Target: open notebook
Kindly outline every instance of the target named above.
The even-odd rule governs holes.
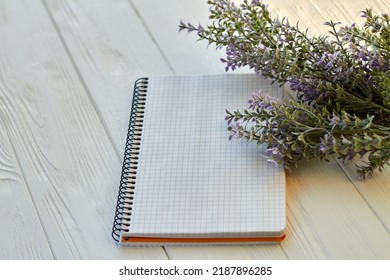
[[[279,242],[284,238],[285,218],[285,177],[283,168],[272,165],[260,155],[262,148],[254,143],[227,140],[229,136],[225,119],[225,110],[246,109],[248,100],[253,92],[260,90],[271,95],[281,97],[283,91],[276,85],[272,85],[255,74],[223,74],[217,75],[156,77],[139,79],[135,85],[132,109],[113,232],[114,239],[122,243],[133,244],[185,244],[189,243],[214,244],[222,243],[231,244],[240,243]]]

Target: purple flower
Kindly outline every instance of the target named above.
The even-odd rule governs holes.
[[[301,77],[300,79],[294,78],[290,78],[289,81],[289,85],[290,89],[296,92],[297,92],[297,96],[299,100],[305,101],[309,103],[316,102],[320,97],[324,97],[326,95],[326,91],[324,90],[320,87],[321,83],[320,81],[306,79],[306,78]]]
[[[263,95],[261,95],[261,91],[257,92],[259,93],[255,93],[252,95],[252,99],[249,99],[248,101],[249,105],[249,109],[256,110],[264,111],[269,113],[270,112],[274,109],[274,107],[271,103],[276,102],[275,98],[267,94]]]
[[[327,154],[328,150],[329,152],[329,147],[326,145],[322,143],[321,143],[319,147],[320,151],[324,154]]]
[[[333,130],[335,126],[339,124],[341,120],[339,116],[338,116],[333,113],[333,117],[330,120],[329,125],[333,127],[332,128]]]

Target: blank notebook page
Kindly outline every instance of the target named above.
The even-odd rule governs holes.
[[[197,237],[256,236],[260,235],[278,236],[285,227],[285,177],[283,169],[267,162],[261,155],[261,146],[244,141],[228,140],[229,135],[225,118],[226,110],[245,109],[252,94],[260,89],[265,93],[275,96],[281,97],[282,93],[281,89],[252,74],[225,74],[223,75],[155,77],[149,78],[143,127],[130,226],[127,235],[134,236]]]

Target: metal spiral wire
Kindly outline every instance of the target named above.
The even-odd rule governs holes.
[[[112,234],[113,239],[119,242],[122,232],[128,232],[131,221],[133,199],[138,162],[143,123],[143,119],[145,111],[145,106],[148,82],[148,78],[141,78],[135,81],[133,100],[132,104],[128,131],[124,155],[124,158],[120,183]]]

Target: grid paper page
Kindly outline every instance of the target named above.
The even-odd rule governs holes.
[[[233,110],[247,108],[247,101],[255,91],[262,89],[263,93],[281,97],[282,93],[280,88],[253,74],[226,74],[222,75],[153,77],[149,79],[140,153],[130,225],[128,235],[132,236],[188,237],[275,236],[280,235],[285,226],[285,175],[282,167],[276,167],[260,156],[260,149],[258,145],[241,141],[228,140],[229,133],[225,119],[225,109]]]

